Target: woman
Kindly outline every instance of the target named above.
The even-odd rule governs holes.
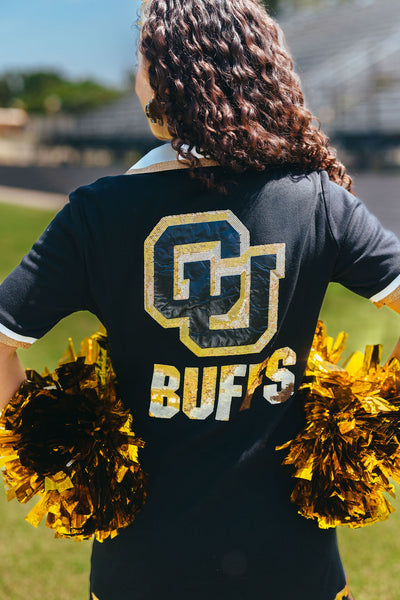
[[[336,281],[379,304],[385,303],[400,313],[400,244],[351,193],[351,180],[329,147],[327,138],[313,123],[278,27],[255,0],[148,0],[144,3],[136,90],[155,136],[169,142],[145,156],[124,176],[106,178],[77,190],[25,259],[0,287],[1,374],[3,406],[24,378],[14,347],[31,344],[64,316],[79,309],[91,309],[107,328],[112,358],[125,404],[133,413],[135,431],[147,442],[139,458],[149,477],[147,502],[132,524],[112,540],[93,544],[91,594],[100,600],[172,598],[176,600],[275,598],[281,600],[343,600],[351,597],[338,552],[334,530],[324,530],[300,516],[290,500],[292,481],[274,447],[293,437],[304,425],[302,406],[296,392],[305,367],[320,307],[329,281]]]

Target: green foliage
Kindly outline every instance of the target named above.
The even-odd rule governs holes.
[[[274,15],[276,14],[278,10],[281,3],[281,1],[279,0],[262,0],[262,2],[265,6],[269,13],[269,14]]]
[[[53,114],[60,111],[68,113],[75,113],[95,108],[118,98],[122,95],[122,91],[104,86],[91,79],[71,81],[56,71],[36,71],[34,72],[9,72],[0,77],[0,106],[20,106],[25,108],[28,112]]]
[[[289,6],[289,7],[300,10],[303,8],[317,7],[329,6],[329,0],[260,0],[265,6],[270,14],[274,16],[279,12],[279,10]]]
[[[11,99],[12,96],[11,91],[6,80],[4,79],[0,79],[0,107],[3,106],[9,106]]]

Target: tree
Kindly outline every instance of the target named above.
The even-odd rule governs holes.
[[[281,0],[262,0],[262,4],[263,3],[270,14],[274,15],[278,12],[280,1]]]
[[[5,107],[9,106],[12,96],[11,90],[10,89],[5,79],[0,79],[0,107]]]
[[[89,79],[71,81],[57,71],[47,71],[19,72],[9,72],[0,77],[0,105],[5,106],[19,105],[24,107],[28,112],[41,113],[53,113],[57,112],[76,113],[95,108],[120,97],[123,91],[104,86],[93,80]]]

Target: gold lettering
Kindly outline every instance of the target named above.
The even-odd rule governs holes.
[[[179,389],[180,383],[180,375],[179,370],[172,366],[155,364],[154,367],[151,390],[151,402],[149,411],[149,415],[153,417],[164,418],[171,418],[180,411],[180,398],[175,392]]]
[[[213,413],[216,402],[216,391],[219,378],[219,391],[215,419],[227,422],[230,418],[232,399],[236,397],[243,399],[239,410],[249,409],[254,394],[258,387],[262,386],[263,397],[271,404],[281,404],[287,401],[294,393],[295,381],[295,374],[285,367],[296,365],[296,353],[289,347],[277,349],[269,358],[258,364],[222,365],[219,370],[217,366],[203,367],[185,367],[183,382],[183,402],[177,392],[180,388],[181,374],[175,366],[155,364],[151,388],[151,401],[149,411],[150,416],[160,418],[173,418],[181,409],[190,419],[205,420]],[[235,381],[237,377],[246,377],[248,371],[247,386]],[[273,382],[263,386],[264,377]]]
[[[214,409],[217,375],[218,367],[205,367],[203,373],[201,395],[201,404],[197,407],[197,400],[199,373],[199,368],[186,368],[184,382],[183,407],[183,412],[191,419],[205,420],[212,413]]]
[[[243,392],[242,385],[236,385],[234,381],[236,377],[245,377],[247,370],[247,365],[243,364],[238,365],[225,365],[221,367],[220,384],[218,403],[215,420],[221,420],[228,421],[230,416],[231,402],[233,397],[241,397]]]
[[[266,369],[266,376],[274,382],[280,383],[280,391],[278,391],[278,384],[273,384],[264,386],[263,393],[265,399],[272,404],[278,404],[286,402],[292,395],[294,391],[295,375],[287,369],[278,367],[281,360],[283,366],[292,366],[296,364],[296,353],[288,347],[285,347],[275,351],[269,360]]]
[[[250,409],[251,401],[255,391],[262,383],[263,378],[265,369],[268,362],[268,359],[262,363],[258,364],[253,364],[249,365],[249,373],[246,394],[239,411]]]

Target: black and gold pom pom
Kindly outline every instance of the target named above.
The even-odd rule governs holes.
[[[83,341],[81,355],[76,357],[71,344],[56,373],[41,375],[27,370],[27,378],[2,414],[0,420],[0,461],[9,499],[16,498],[23,503],[38,495],[42,498],[26,518],[35,526],[47,515],[46,525],[55,530],[55,536],[83,540],[95,535],[99,541],[118,535],[118,530],[130,524],[145,500],[146,476],[138,463],[138,449],[145,444],[131,432],[132,419],[118,398],[116,379],[112,368],[104,335],[96,334]],[[384,494],[395,495],[391,479],[400,483],[400,362],[393,360],[383,368],[379,365],[381,346],[368,346],[364,355],[356,352],[343,369],[337,366],[346,341],[346,334],[340,334],[335,342],[327,334],[323,324],[319,322],[301,390],[305,403],[306,427],[296,438],[277,448],[289,450],[284,463],[292,466],[297,482],[291,497],[304,517],[317,520],[320,527],[327,528],[345,524],[351,527],[359,527],[387,518],[393,509]]]
[[[337,367],[337,363],[345,346],[347,334],[341,333],[335,341],[327,336],[325,326],[319,322],[301,390],[305,405],[306,427],[295,438],[277,449],[290,449],[283,463],[292,466],[297,480],[291,499],[298,505],[300,514],[308,518],[316,519],[321,529],[345,524],[351,527],[358,527],[386,519],[393,510],[384,493],[394,496],[394,489],[390,479],[400,483],[400,365],[398,360],[393,359],[383,367],[379,365],[381,346],[367,346],[365,354],[355,353],[344,368]]]
[[[119,530],[132,522],[145,499],[145,475],[138,462],[138,449],[145,443],[132,432],[132,417],[124,408],[118,396],[116,380],[109,356],[106,337],[100,333],[83,340],[81,356],[76,357],[71,342],[62,364],[53,374],[46,373],[42,376],[31,370],[26,371],[27,378],[1,415],[0,422],[0,460],[9,500],[16,498],[23,504],[38,494],[41,498],[25,518],[36,527],[47,514],[46,525],[55,530],[55,536],[83,540],[95,535],[99,541],[116,536]]]

